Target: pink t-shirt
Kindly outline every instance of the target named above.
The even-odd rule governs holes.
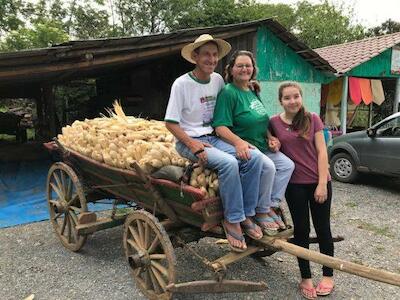
[[[297,131],[291,130],[290,126],[281,119],[279,115],[273,116],[270,120],[270,125],[275,135],[281,141],[281,147],[280,151],[290,158],[295,164],[295,169],[290,180],[290,183],[308,184],[313,183],[318,183],[318,160],[317,151],[315,145],[315,133],[319,131],[323,130],[324,126],[319,116],[312,112],[312,114],[309,139],[300,138]]]

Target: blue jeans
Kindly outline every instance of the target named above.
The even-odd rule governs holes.
[[[281,152],[272,152],[267,150],[264,154],[263,159],[263,169],[261,177],[260,197],[260,201],[257,208],[257,213],[265,213],[270,211],[270,207],[278,207],[285,194],[287,186],[295,167],[294,162]]]
[[[255,216],[255,209],[258,205],[260,192],[260,181],[263,164],[263,154],[257,150],[251,150],[251,157],[249,161],[241,160],[236,158],[236,150],[232,145],[214,136],[203,136],[195,139],[212,145],[214,147],[204,147],[207,154],[207,162],[206,167],[218,171],[219,187],[219,191],[223,206],[225,219],[231,223],[236,223],[244,221],[246,217]],[[198,161],[197,157],[193,155],[189,148],[179,141],[176,144],[176,149],[180,155],[192,161]]]

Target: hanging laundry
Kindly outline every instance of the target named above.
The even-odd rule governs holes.
[[[340,121],[339,114],[339,107],[337,107],[330,103],[327,103],[326,107],[326,111],[324,121],[325,125],[329,127],[339,127],[341,123]]]
[[[349,90],[350,98],[355,105],[359,105],[361,102],[361,94],[360,83],[359,78],[351,77],[349,77]]]
[[[342,89],[343,83],[343,79],[341,78],[339,78],[329,84],[329,88],[328,93],[327,102],[332,104],[335,105],[339,104],[341,101]]]
[[[368,105],[373,101],[373,97],[372,93],[371,84],[370,80],[365,78],[360,78],[359,80],[361,92],[362,99],[365,104]]]
[[[373,79],[371,81],[371,86],[373,97],[373,102],[377,104],[377,105],[381,105],[385,100],[385,97],[383,88],[381,80],[377,80]]]

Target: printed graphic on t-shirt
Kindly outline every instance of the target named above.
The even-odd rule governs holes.
[[[259,99],[254,99],[250,104],[250,109],[251,109],[256,112],[260,115],[262,116],[266,114],[267,114],[267,112],[265,108]]]
[[[203,122],[203,127],[206,127],[211,125],[213,120],[213,115],[216,102],[216,97],[214,96],[207,96],[205,97],[201,97],[200,100],[202,108],[203,114],[202,118]]]

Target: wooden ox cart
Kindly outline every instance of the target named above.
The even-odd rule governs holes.
[[[61,157],[61,162],[54,163],[49,170],[47,182],[47,196],[51,223],[62,244],[71,251],[79,251],[91,233],[123,224],[123,243],[126,259],[130,267],[132,276],[140,290],[150,299],[169,299],[173,293],[228,292],[247,292],[266,290],[266,283],[225,279],[227,266],[247,256],[259,257],[271,255],[277,251],[281,251],[349,273],[378,281],[400,286],[400,275],[367,267],[328,256],[293,245],[290,241],[293,232],[291,228],[273,237],[264,236],[260,241],[248,240],[248,249],[242,253],[227,252],[224,256],[212,261],[202,257],[186,244],[206,236],[224,237],[220,223],[222,219],[222,210],[219,198],[206,198],[200,190],[184,184],[177,184],[171,181],[153,178],[144,174],[138,165],[134,166],[136,171],[117,169],[83,156],[77,152],[64,148],[56,141],[44,145],[50,150]],[[183,247],[189,250],[205,264],[214,274],[214,280],[193,281],[180,283],[176,282],[176,260],[173,247]],[[109,217],[99,218],[96,213],[88,210],[88,203],[96,203],[103,199],[113,199],[114,206]],[[129,212],[122,214],[115,208],[120,202],[133,207]],[[310,238],[310,242],[316,242],[316,238]]]

